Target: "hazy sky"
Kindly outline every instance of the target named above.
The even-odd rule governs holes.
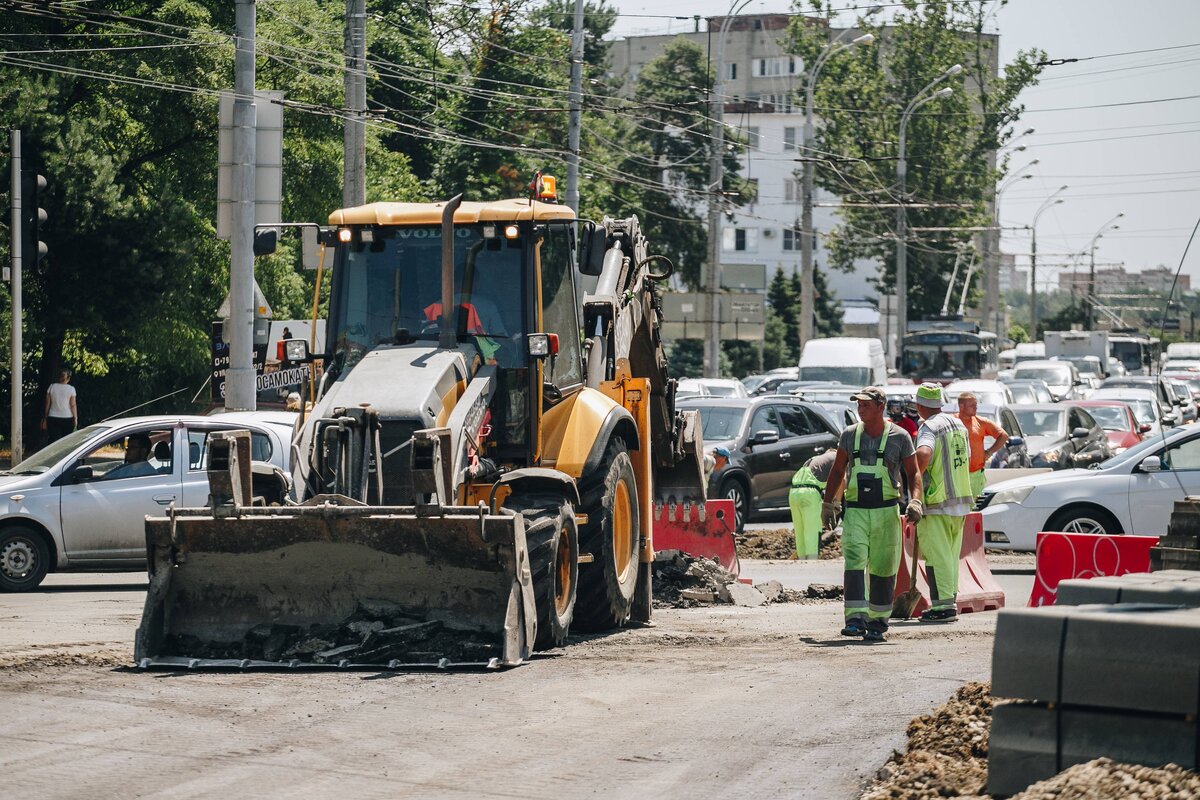
[[[1101,227],[1119,213],[1126,215],[1097,242],[1096,264],[1122,263],[1131,271],[1163,264],[1175,269],[1200,214],[1200,0],[1142,0],[1139,4],[1109,0],[1012,0],[993,16],[993,29],[1001,35],[1002,65],[1021,49],[1040,48],[1051,58],[1079,58],[1080,62],[1045,68],[1040,83],[1020,96],[1027,110],[1015,129],[1037,129],[1018,143],[1028,147],[1011,158],[1012,174],[1032,174],[1034,178],[1015,181],[1001,196],[1000,213],[1002,226],[1028,226],[1041,203],[1065,183],[1064,202],[1042,213],[1038,223],[1039,288],[1055,280],[1056,269],[1043,271],[1041,267],[1069,263],[1071,254],[1084,250]],[[730,10],[729,0],[610,0],[623,14],[614,32],[618,36],[692,30],[692,20],[665,20],[664,15],[722,15]],[[1018,265],[1027,266],[1030,241],[1028,229],[1004,232],[1003,249],[1018,255]],[[787,13],[792,6],[782,0],[751,0],[742,13]],[[1196,289],[1200,282],[1200,234],[1183,264]],[[868,1],[843,0],[838,7],[869,6]],[[846,13],[836,24],[852,23],[854,13]],[[1167,98],[1187,98],[1163,102],[1120,105]],[[1040,163],[1022,170],[1034,158]]]

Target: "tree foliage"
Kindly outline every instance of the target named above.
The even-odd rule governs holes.
[[[1006,164],[990,165],[989,158],[1011,135],[1009,127],[1024,111],[1017,94],[1037,82],[1039,51],[1023,51],[995,74],[998,39],[984,30],[992,3],[981,2],[927,3],[907,0],[885,23],[860,18],[857,29],[875,34],[874,45],[856,47],[829,58],[819,75],[813,104],[821,121],[814,145],[814,174],[817,185],[857,205],[840,208],[840,221],[826,241],[832,267],[849,271],[855,259],[871,259],[883,265],[877,288],[894,292],[897,201],[910,204],[907,216],[909,228],[962,228],[989,224],[985,205]],[[968,234],[911,232],[908,241],[909,318],[938,313],[954,258],[953,244]],[[954,63],[964,66],[964,74],[937,85],[954,87],[953,94],[925,104],[910,116],[906,132],[907,181],[903,198],[897,182],[897,143],[903,109]],[[831,42],[828,27],[809,18],[796,18],[789,29],[791,50],[810,65]],[[828,16],[831,7],[821,0],[812,0],[814,11]]]

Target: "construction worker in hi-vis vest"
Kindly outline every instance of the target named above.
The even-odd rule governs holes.
[[[809,459],[792,477],[789,495],[789,503],[795,536],[797,559],[818,559],[822,526],[821,507],[829,473],[836,457],[836,448],[830,448],[825,452]]]
[[[878,387],[867,387],[851,397],[857,401],[861,422],[843,431],[828,478],[822,506],[822,521],[831,528],[836,521],[838,488],[844,483],[845,510],[843,520],[842,546],[845,564],[844,581],[845,626],[841,632],[847,636],[861,636],[864,641],[883,641],[890,617],[902,542],[900,477],[903,470],[914,497],[902,511],[911,519],[919,518],[921,507],[921,484],[911,436],[901,428],[885,418],[885,395]]]
[[[931,606],[921,617],[921,622],[951,622],[957,619],[956,598],[964,521],[974,502],[969,468],[970,448],[967,429],[955,415],[942,414],[943,388],[935,383],[924,383],[917,390],[916,401],[922,421],[916,444],[916,458],[922,473],[924,505],[923,514],[917,525],[918,544],[925,561],[931,596]]]

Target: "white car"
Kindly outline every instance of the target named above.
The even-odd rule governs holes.
[[[944,397],[948,400],[956,400],[963,393],[970,393],[975,395],[979,403],[984,403],[994,405],[1012,405],[1014,401],[1011,391],[1007,385],[997,380],[973,379],[952,381],[944,388]]]
[[[0,592],[28,591],[38,586],[49,571],[130,571],[146,569],[145,515],[162,516],[172,503],[180,507],[205,506],[209,493],[206,459],[208,435],[219,430],[250,429],[252,458],[288,472],[292,432],[297,414],[288,412],[243,412],[209,416],[166,415],[111,420],[82,428],[41,450],[0,475]],[[143,461],[125,459],[131,440],[149,442],[149,457]]]
[[[1165,535],[1174,501],[1200,493],[1200,427],[1189,426],[1166,430],[1165,434],[1151,437],[1091,469],[1074,469],[1013,479],[986,488],[975,508],[982,511],[985,541],[990,548],[1035,551],[1037,532],[1046,531],[1109,534]]]
[[[1165,421],[1170,424],[1165,427],[1177,424],[1177,418],[1160,404],[1156,392],[1148,388],[1120,387],[1103,387],[1092,393],[1088,400],[1118,400],[1126,403],[1130,406],[1139,425],[1146,424],[1151,426],[1149,430],[1144,432],[1145,438],[1160,436]]]
[[[712,379],[695,379],[695,383],[707,388],[709,396],[720,397],[733,397],[742,398],[749,397],[749,393],[744,385],[740,380],[730,379],[710,378]]]
[[[676,392],[675,396],[679,399],[693,397],[705,397],[710,396],[708,388],[697,379],[684,378],[677,381]]]

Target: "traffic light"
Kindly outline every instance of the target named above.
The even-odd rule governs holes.
[[[32,171],[22,171],[22,224],[22,258],[35,265],[48,254],[48,247],[41,239],[42,227],[48,218],[47,213],[41,206],[40,199],[48,184],[45,177]]]

